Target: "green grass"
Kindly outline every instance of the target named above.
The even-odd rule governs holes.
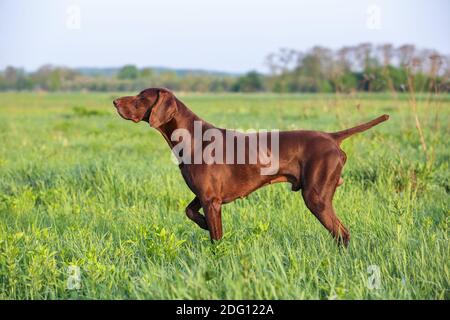
[[[365,95],[335,98],[331,95],[179,95],[203,119],[223,127],[247,129],[312,129],[334,131],[361,123],[384,113],[392,115],[390,121],[345,141],[342,147],[349,156],[343,175],[345,182],[336,193],[334,202],[338,215],[351,232],[351,243],[347,250],[339,249],[327,232],[307,209],[299,193],[291,192],[288,184],[277,184],[259,190],[245,199],[236,201],[223,207],[224,240],[211,245],[208,235],[185,216],[184,208],[193,198],[175,165],[170,160],[170,152],[163,138],[146,123],[135,124],[122,120],[113,109],[111,101],[120,94],[68,93],[64,94],[24,93],[1,93],[0,98],[0,299],[136,299],[449,299],[449,194],[450,190],[449,149],[450,100],[447,95],[427,103],[425,98],[419,101],[419,115],[425,134],[430,160],[427,165],[406,97],[395,100],[386,95]],[[81,269],[81,289],[72,291],[66,288],[71,264]],[[380,267],[381,288],[368,289],[368,268],[371,264]]]

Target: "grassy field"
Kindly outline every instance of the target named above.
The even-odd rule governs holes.
[[[289,184],[278,184],[258,190],[247,198],[223,206],[224,240],[211,245],[208,235],[185,216],[184,207],[194,198],[170,158],[170,152],[163,138],[146,123],[135,124],[122,120],[115,112],[110,101],[121,94],[68,93],[64,94],[26,93],[1,93],[0,98],[0,299],[272,299],[450,299],[449,248],[450,179],[449,160],[450,97],[445,95],[428,103],[425,95],[418,103],[418,113],[427,146],[428,160],[423,152],[412,111],[405,96],[394,99],[386,95],[339,96],[329,95],[179,95],[199,116],[219,126],[246,129],[311,129],[335,131],[361,123],[384,113],[392,115],[390,121],[345,141],[342,146],[349,157],[343,175],[345,182],[337,191],[334,202],[338,215],[351,232],[352,239],[347,250],[339,249],[327,232],[307,209],[299,193],[291,192]],[[71,284],[77,268],[80,272],[80,289]],[[380,283],[374,288],[369,284],[378,269]]]

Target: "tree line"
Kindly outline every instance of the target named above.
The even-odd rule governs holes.
[[[133,65],[126,65],[111,74],[92,74],[65,67],[45,65],[33,72],[27,72],[22,69],[9,66],[0,72],[0,90],[91,91],[137,91],[150,86],[165,87],[178,91],[209,92],[277,92],[281,93],[310,92],[352,92],[357,91],[380,92],[390,91],[394,93],[411,90],[417,91],[450,92],[450,57],[429,49],[418,49],[413,45],[403,45],[398,47],[388,44],[376,46],[369,43],[363,43],[355,46],[346,46],[336,50],[317,46],[306,51],[284,48],[267,56],[265,62],[268,72],[264,74],[254,71],[241,75],[222,74],[203,72],[180,72],[147,68],[140,69]]]

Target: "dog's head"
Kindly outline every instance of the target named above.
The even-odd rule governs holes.
[[[152,127],[157,128],[171,120],[177,112],[177,103],[174,95],[166,89],[156,88],[151,88],[144,90],[135,96],[125,96],[114,100],[113,103],[121,117],[127,120],[131,120],[134,122],[147,121]]]

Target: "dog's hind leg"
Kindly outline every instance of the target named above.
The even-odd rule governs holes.
[[[308,208],[317,218],[325,228],[329,231],[339,244],[348,245],[350,239],[350,235],[348,231],[338,218],[332,205],[332,200],[337,186],[339,182],[341,170],[343,165],[339,158],[331,154],[321,161],[310,168],[305,168],[304,185],[302,189],[302,193],[305,203]]]
[[[222,231],[221,208],[221,202],[217,199],[211,199],[203,203],[203,209],[205,213],[207,223],[210,234],[211,240],[220,240],[222,237]]]
[[[199,213],[199,209],[201,208],[201,204],[199,198],[195,197],[186,208],[186,215],[199,226],[203,229],[208,230],[208,226],[206,220],[206,219],[203,215]]]

